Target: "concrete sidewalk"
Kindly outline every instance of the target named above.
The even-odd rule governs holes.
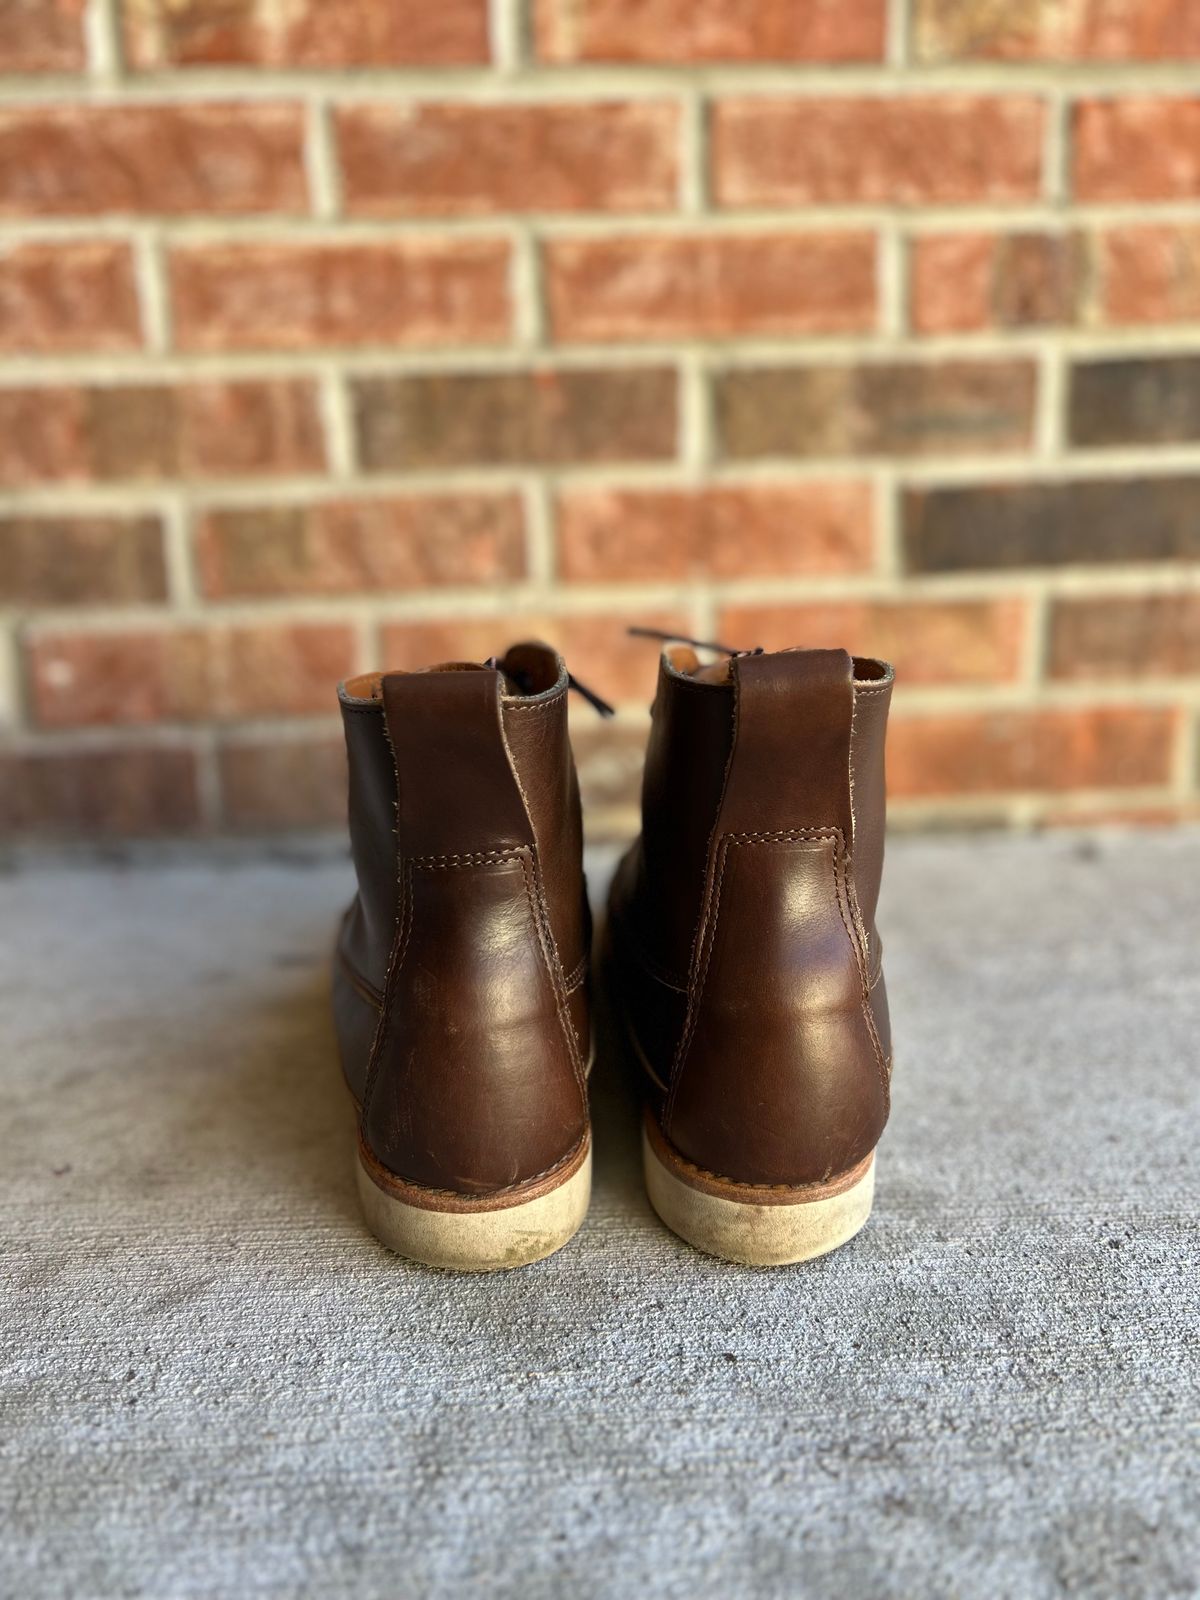
[[[609,1055],[597,1065],[597,1183],[589,1224],[559,1257],[513,1274],[457,1279],[401,1263],[364,1235],[353,1198],[349,1120],[326,1016],[326,954],[350,873],[340,858],[300,851],[266,862],[241,850],[99,864],[18,863],[0,882],[0,1071],[4,1257],[0,1334],[0,1592],[22,1599],[95,1596],[632,1597],[1154,1597],[1200,1594],[1200,1275],[1195,1138],[1200,1060],[1200,835],[900,840],[891,849],[882,917],[898,1049],[893,1119],[881,1151],[876,1215],[844,1251],[802,1269],[734,1269],[694,1253],[656,1224],[640,1189],[634,1116]]]

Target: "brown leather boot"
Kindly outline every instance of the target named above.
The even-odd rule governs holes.
[[[567,732],[568,675],[560,658],[544,645],[522,643],[495,664],[460,663],[351,679],[339,689],[350,767],[349,824],[359,891],[341,926],[335,959],[334,1010],[344,1075],[359,1107],[358,1185],[368,1225],[384,1243],[406,1256],[436,1266],[478,1271],[520,1265],[549,1255],[573,1237],[588,1209],[591,1157],[586,1084],[590,1045],[587,981],[590,922],[585,898],[579,792]]]
[[[850,1239],[865,1223],[872,1204],[875,1148],[888,1117],[891,1056],[887,1010],[874,917],[883,861],[885,728],[894,673],[883,663],[828,650],[746,654],[703,668],[692,649],[679,647],[663,653],[644,776],[642,836],[619,866],[609,904],[609,981],[648,1087],[643,1156],[650,1199],[661,1218],[687,1241],[712,1254],[757,1265],[793,1262],[824,1254]]]

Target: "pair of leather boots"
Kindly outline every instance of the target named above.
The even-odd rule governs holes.
[[[885,729],[893,675],[887,664],[831,650],[738,653],[709,666],[684,644],[663,651],[643,779],[643,830],[614,875],[599,970],[644,1087],[644,1168],[649,1197],[662,1220],[690,1244],[721,1258],[758,1265],[793,1263],[834,1250],[863,1227],[872,1206],[875,1150],[888,1115],[891,1048],[875,910],[883,861]],[[366,1220],[379,1239],[404,1256],[439,1267],[482,1271],[531,1263],[561,1248],[582,1224],[590,1197],[591,923],[583,871],[580,797],[567,729],[568,670],[554,649],[526,642],[485,664],[460,662],[352,679],[339,690],[349,756],[351,843],[359,890],[340,927],[333,1003],[344,1073],[358,1107],[357,1177]]]

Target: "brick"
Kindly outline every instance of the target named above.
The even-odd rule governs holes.
[[[1027,0],[1012,6],[985,0],[916,0],[914,27],[916,58],[923,62],[976,59],[1127,62],[1194,58],[1200,54],[1200,8],[1191,0],[1079,0]]]
[[[1133,562],[1186,561],[1200,559],[1200,477],[1148,477],[1009,484],[911,490],[903,498],[903,545],[907,571],[921,573],[997,570]]]
[[[1200,223],[1117,227],[1103,233],[1098,242],[1099,307],[1101,319],[1109,323],[1162,323],[1200,319]]]
[[[171,253],[169,270],[176,339],[185,350],[292,349],[329,345],[394,344],[412,346],[437,346],[504,341],[512,331],[508,280],[510,251],[506,240],[440,240],[416,239],[381,243],[311,244],[233,244],[180,248]]]
[[[1084,281],[1085,257],[1082,240],[1076,235],[1033,233],[1006,234],[956,233],[922,236],[913,240],[910,251],[910,318],[913,329],[921,334],[1074,324],[1078,319]]]
[[[303,125],[298,107],[266,104],[182,105],[168,106],[141,105],[8,108],[0,111],[0,215],[85,215],[132,213],[223,215],[262,212],[304,212],[307,208],[307,188],[302,159]]]
[[[615,722],[589,718],[582,707],[579,715],[572,715],[571,744],[577,765],[588,845],[618,839],[627,841],[640,828],[639,805],[648,729],[646,718],[622,718]],[[647,706],[653,694],[652,682],[642,698]]]
[[[865,570],[871,562],[873,543],[872,487],[864,482],[811,482],[792,484],[711,485],[701,489],[645,489],[569,488],[557,499],[559,569],[563,579],[579,582],[647,582],[736,577],[833,574]]]
[[[639,101],[564,105],[387,105],[342,107],[335,116],[345,201],[351,213],[374,215],[485,215],[509,212],[644,211],[669,209],[676,203],[679,113],[671,103]]]
[[[1131,788],[1162,785],[1170,780],[1178,716],[1171,708],[1117,707],[968,712],[893,718],[889,735],[888,782],[890,795],[901,798],[1021,791],[1061,791],[1079,788]]]
[[[648,705],[653,698],[658,657],[654,643],[629,637],[626,629],[634,625],[691,632],[686,615],[681,610],[642,608],[611,613],[574,615],[539,611],[509,612],[496,616],[386,623],[382,633],[387,669],[420,667],[455,660],[483,661],[521,639],[540,639],[561,651],[570,670],[606,699]],[[585,726],[593,713],[582,706]]]
[[[1048,668],[1052,677],[1077,681],[1200,674],[1200,593],[1169,593],[1144,595],[1057,599],[1052,609]]]
[[[0,352],[15,353],[100,352],[138,349],[142,342],[139,311],[130,250],[125,244],[99,241],[90,243],[14,244],[0,252]]]
[[[156,516],[36,516],[0,516],[0,605],[52,605],[124,604],[161,601],[168,597],[161,524]]]
[[[72,387],[0,388],[0,482],[12,484],[64,481],[164,480],[174,478],[279,474],[322,470],[324,449],[316,391],[306,380],[278,380]]]
[[[1190,801],[1135,805],[1097,804],[1093,797],[1083,796],[1076,800],[1040,808],[1037,815],[1037,826],[1044,828],[1115,827],[1126,828],[1167,827],[1200,820],[1200,803]]]
[[[358,379],[351,385],[360,459],[367,470],[439,468],[469,465],[565,464],[668,459],[676,450],[677,383],[673,370],[658,368],[638,368],[489,373],[463,373]]]
[[[712,113],[713,186],[718,203],[728,207],[864,203],[893,206],[1035,199],[1040,187],[1043,106],[1030,96],[957,96],[734,98],[718,101]]]
[[[840,62],[881,60],[885,49],[886,0],[743,0],[735,7],[722,0],[534,0],[535,43],[540,59],[557,63],[592,61],[664,63],[764,61]]]
[[[1072,109],[1073,189],[1078,200],[1098,201],[1190,199],[1200,197],[1200,98],[1135,97],[1081,102]]]
[[[1068,437],[1072,444],[1087,446],[1182,443],[1200,439],[1200,355],[1105,360],[1076,363],[1071,371],[1068,405]]]
[[[0,0],[0,73],[79,72],[86,66],[86,45],[84,33],[85,0]]]
[[[201,722],[325,712],[336,707],[336,684],[356,667],[355,631],[348,625],[296,623],[81,632],[38,631],[27,641],[26,660],[32,714],[42,727],[153,723],[165,721]]]
[[[606,340],[850,332],[870,330],[877,316],[876,251],[874,234],[860,231],[819,234],[645,236],[550,241],[544,248],[550,319],[554,337],[561,340]]]
[[[336,7],[313,0],[290,0],[286,6],[260,4],[257,0],[123,0],[125,53],[130,66],[144,70],[203,65],[245,65],[284,68],[341,68],[419,65],[446,66],[485,63],[489,58],[487,0],[441,0],[435,5],[394,3],[380,4],[378,0],[338,0]]]
[[[202,517],[196,536],[197,561],[205,594],[211,597],[380,593],[463,585],[490,586],[519,579],[526,572],[522,503],[516,494],[413,495],[415,496],[213,511]]]
[[[1036,376],[1030,361],[1016,360],[957,360],[938,363],[899,362],[829,365],[750,367],[731,370],[717,378],[715,400],[717,426],[722,452],[732,458],[892,455],[906,457],[967,454],[1024,449],[1031,443]]]
[[[721,612],[718,635],[732,646],[773,650],[791,647],[846,649],[855,654],[891,661],[902,685],[1005,682],[1017,678],[1027,623],[1026,606],[1021,600],[1006,598],[986,601],[897,601],[827,602],[793,605],[730,605]]]
[[[195,756],[191,750],[172,747],[119,747],[108,749],[9,751],[0,753],[0,831],[16,834],[50,834],[72,836],[119,836],[189,832],[199,827],[200,816]]]
[[[247,831],[345,826],[347,808],[347,766],[344,739],[336,736],[328,738],[224,743],[218,751],[218,766],[222,800],[222,820],[227,826]]]

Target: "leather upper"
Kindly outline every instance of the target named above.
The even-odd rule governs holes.
[[[425,671],[353,680],[339,691],[350,764],[350,835],[359,888],[339,934],[334,986],[335,1017],[346,1078],[361,1105],[360,1138],[378,1163],[407,1183],[464,1194],[488,1194],[537,1177],[569,1155],[587,1131],[586,1068],[590,1032],[586,977],[589,931],[583,875],[579,793],[567,735],[565,667],[547,646],[521,645],[495,667],[458,662]]]
[[[680,1154],[704,1170],[743,1184],[790,1186],[825,1181],[852,1168],[875,1147],[887,1118],[891,1042],[874,917],[882,868],[884,819],[883,753],[892,670],[838,651],[793,651],[739,656],[714,668],[700,668],[691,650],[663,655],[643,786],[643,834],[619,867],[610,904],[610,931],[618,1001],[641,1059],[663,1132]]]

